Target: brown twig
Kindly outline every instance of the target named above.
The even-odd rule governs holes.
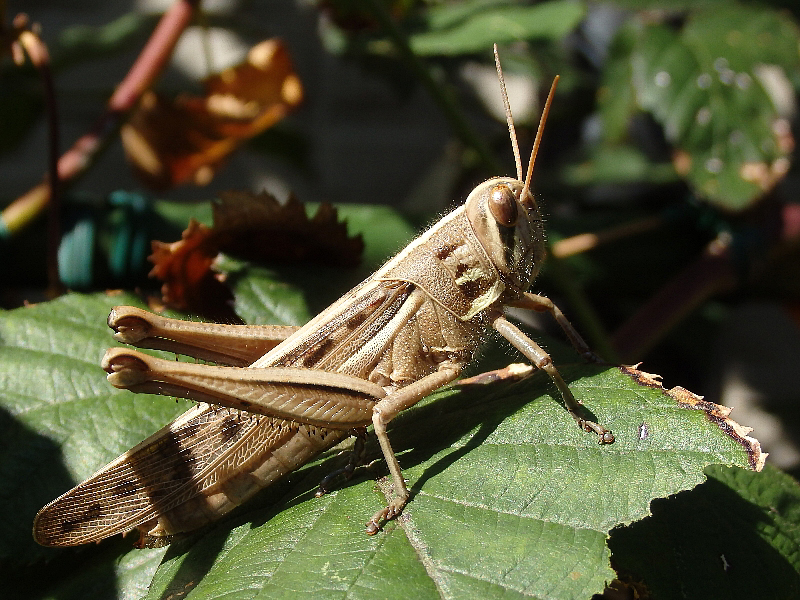
[[[612,341],[614,348],[623,362],[640,361],[646,352],[655,345],[680,321],[705,301],[716,295],[730,291],[743,283],[756,281],[772,269],[779,269],[782,262],[794,262],[800,245],[800,206],[791,202],[781,206],[767,218],[761,217],[757,228],[764,246],[748,248],[746,264],[742,264],[733,246],[743,244],[730,234],[724,233],[708,244],[702,255],[665,285],[638,310],[613,336]]]
[[[54,179],[62,190],[86,171],[105,144],[118,129],[123,119],[137,103],[142,93],[150,87],[162,71],[183,31],[192,20],[200,0],[178,0],[165,12],[147,43],[128,73],[109,100],[106,110],[87,133],[80,138],[57,160],[57,175]],[[4,229],[9,234],[14,234],[30,222],[49,203],[50,191],[47,182],[41,182],[19,197],[0,214],[0,229]]]
[[[722,234],[709,243],[701,256],[664,286],[641,308],[613,334],[612,344],[617,354],[623,362],[637,361],[673,327],[700,304],[711,297],[734,288],[739,282],[733,259],[732,240],[730,234]]]
[[[58,259],[57,254],[60,241],[60,221],[61,207],[57,169],[60,143],[59,138],[59,124],[58,113],[48,48],[39,35],[36,26],[31,27],[27,15],[19,14],[14,18],[13,27],[17,37],[12,44],[12,52],[19,65],[24,61],[23,52],[28,56],[31,62],[41,75],[44,91],[46,109],[48,117],[49,142],[48,149],[48,171],[45,184],[49,199],[47,242],[47,274],[50,294],[54,296],[60,294],[61,288],[58,272]]]
[[[550,250],[554,257],[563,258],[588,251],[603,244],[646,232],[657,228],[665,223],[665,218],[661,216],[653,216],[621,224],[596,233],[583,233],[563,239],[553,243]]]

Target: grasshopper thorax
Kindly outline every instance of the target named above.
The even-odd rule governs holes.
[[[466,200],[466,214],[474,232],[499,274],[511,296],[527,291],[535,278],[545,258],[545,246],[544,231],[538,207],[530,192],[526,190],[523,182],[509,177],[492,178],[477,186]]]

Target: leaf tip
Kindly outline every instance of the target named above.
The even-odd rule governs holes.
[[[658,389],[676,401],[679,406],[690,409],[704,411],[708,419],[727,435],[741,446],[747,455],[749,464],[751,469],[758,472],[763,469],[768,454],[762,451],[759,441],[747,434],[752,433],[752,428],[741,425],[730,418],[731,408],[713,403],[705,400],[700,396],[680,386],[674,387],[668,390],[662,387],[661,376],[640,371],[637,365],[631,366],[621,366],[620,371],[633,379],[637,384]]]

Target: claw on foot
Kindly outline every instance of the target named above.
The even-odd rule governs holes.
[[[390,505],[375,514],[366,525],[366,531],[367,535],[374,535],[379,532],[381,528],[380,526],[381,522],[385,522],[393,519],[399,515],[402,510],[402,506],[398,507],[392,506]]]
[[[319,485],[315,495],[318,498],[330,492],[332,488],[331,482],[342,475],[345,480],[349,480],[352,476],[356,467],[354,464],[349,464],[344,467],[335,470],[323,478]]]
[[[615,439],[613,433],[595,422],[579,419],[578,422],[579,427],[585,431],[590,433],[594,433],[598,435],[598,443],[602,445],[614,443]]]

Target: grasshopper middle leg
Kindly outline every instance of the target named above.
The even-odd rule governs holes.
[[[324,477],[320,483],[317,491],[314,497],[321,497],[332,490],[331,482],[342,475],[346,480],[350,479],[357,468],[365,463],[366,451],[366,443],[367,435],[366,428],[359,428],[354,430],[350,433],[355,437],[355,442],[353,448],[350,452],[348,463],[344,466],[333,471]]]

